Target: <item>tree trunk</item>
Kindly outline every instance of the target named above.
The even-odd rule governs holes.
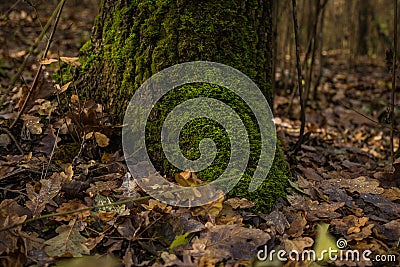
[[[360,0],[359,3],[358,25],[358,29],[357,48],[357,52],[356,50],[357,55],[366,55],[368,54],[368,50],[369,28],[369,23],[370,5],[369,0]]]
[[[216,0],[212,1],[166,0],[118,0],[103,0],[94,27],[91,40],[82,47],[83,67],[81,88],[82,96],[98,101],[112,117],[114,123],[121,123],[128,103],[135,92],[145,80],[167,67],[180,63],[200,60],[217,62],[236,68],[252,79],[258,86],[271,105],[272,101],[271,83],[272,71],[272,41],[271,16],[272,0]],[[276,158],[267,180],[257,192],[250,197],[243,189],[235,192],[236,196],[244,196],[254,200],[260,199],[257,208],[270,208],[275,198],[283,195],[287,179],[285,163],[280,155]],[[156,141],[149,137],[154,148],[147,149],[153,155],[153,160],[162,173],[172,175],[172,170],[160,150],[160,146],[154,145]],[[187,148],[189,157],[198,157],[198,149],[192,150],[186,147],[198,143],[197,139],[184,142],[183,149]],[[153,122],[159,125],[167,113],[160,108],[153,116]],[[204,87],[196,91],[218,99],[218,91]],[[207,135],[206,127],[210,124],[203,121],[202,126],[197,128],[200,133]],[[180,101],[187,96],[176,93],[173,97]],[[254,153],[259,153],[259,144],[253,141]],[[248,165],[251,170],[257,163],[257,159]],[[168,105],[176,104],[180,102],[170,101]],[[237,112],[245,113],[245,108]],[[222,158],[230,155],[222,153]],[[253,138],[258,136],[254,131]],[[205,175],[204,180],[210,179]]]

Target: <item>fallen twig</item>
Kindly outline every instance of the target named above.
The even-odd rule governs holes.
[[[22,148],[19,144],[17,140],[14,136],[8,129],[1,127],[0,126],[0,130],[5,132],[12,140],[21,154],[24,155],[24,152]]]
[[[15,126],[15,125],[23,113],[29,100],[32,93],[38,82],[39,78],[43,65],[40,61],[39,67],[36,74],[33,82],[24,102],[17,116],[13,122],[10,126],[10,129]],[[66,0],[61,0],[61,1],[55,10],[59,9],[58,10],[53,27],[52,31],[48,40],[45,50],[43,54],[42,59],[45,59],[47,55],[49,49],[56,29],[61,15],[64,4]]]

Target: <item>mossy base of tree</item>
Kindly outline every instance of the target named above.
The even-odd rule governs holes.
[[[82,73],[79,85],[82,98],[91,99],[102,104],[114,124],[121,123],[128,103],[135,92],[148,78],[165,68],[179,63],[199,60],[218,62],[235,68],[244,73],[257,84],[268,102],[272,104],[271,77],[272,55],[271,0],[240,1],[236,0],[204,1],[195,1],[183,0],[179,1],[161,0],[123,1],[103,0],[96,20],[91,38],[82,48]],[[179,94],[175,92],[161,100],[150,120],[149,130],[153,133],[146,137],[146,142],[151,145],[147,148],[157,170],[171,177],[179,170],[173,168],[165,159],[159,139],[160,126],[171,109],[186,99],[202,96],[217,98],[223,96],[220,100],[229,105],[238,113],[246,127],[250,143],[251,153],[249,161],[244,177],[228,196],[244,197],[257,203],[254,210],[269,211],[277,197],[284,196],[289,176],[284,159],[278,147],[274,163],[267,178],[259,189],[252,193],[248,193],[248,185],[252,175],[252,171],[256,168],[260,151],[260,133],[255,124],[255,118],[242,102],[228,93],[212,93],[214,89],[209,86],[200,86]],[[230,145],[218,123],[213,124],[203,118],[183,130],[180,142],[183,154],[191,160],[199,157],[198,142],[204,138],[212,138],[216,143],[218,151],[211,169],[198,176],[206,181],[214,180],[226,168]],[[199,137],[192,137],[192,134],[199,134]],[[210,132],[216,133],[211,137]]]
[[[242,178],[238,184],[233,190],[228,193],[227,197],[232,197],[245,198],[254,202],[256,204],[252,209],[252,211],[265,213],[270,211],[274,204],[276,200],[280,197],[285,197],[286,193],[286,189],[289,183],[289,179],[291,179],[291,175],[287,167],[286,163],[278,144],[277,150],[273,164],[269,172],[267,177],[260,187],[256,191],[252,192],[248,192],[248,186],[251,180],[251,176],[247,174]]]

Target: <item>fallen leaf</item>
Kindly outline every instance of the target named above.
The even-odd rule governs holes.
[[[340,188],[345,188],[351,192],[355,192],[356,191],[361,194],[369,194],[367,193],[378,195],[383,193],[384,189],[380,187],[379,188],[379,183],[376,179],[368,178],[364,176],[360,176],[360,177],[353,179],[345,179],[341,178],[337,179],[331,179],[326,182],[331,183],[335,185]]]
[[[191,170],[187,170],[185,171],[175,175],[175,180],[179,185],[187,187],[196,186],[204,182],[199,179],[198,179],[195,173]]]
[[[26,127],[31,134],[33,134],[38,135],[42,133],[42,127],[45,125],[40,122],[41,121],[39,117],[31,116],[33,115],[23,114],[21,117],[24,123],[24,127]]]
[[[60,87],[59,88],[56,93],[59,94],[60,94],[66,91],[71,83],[73,82],[71,81],[67,83]]]
[[[96,184],[91,184],[90,187],[85,191],[90,195],[88,196],[93,197],[100,193],[104,195],[104,196],[108,196],[111,192],[113,190],[117,189],[118,187],[118,181],[114,180],[109,180],[111,181],[98,181],[94,183]]]
[[[77,198],[61,204],[61,206],[57,209],[57,213],[67,213],[69,212],[87,208],[88,207],[79,200]],[[84,220],[88,217],[90,216],[90,210],[86,210],[81,212],[76,212],[68,214],[56,216],[55,219],[58,221],[69,221],[73,219],[80,220]]]
[[[170,249],[170,253],[172,253],[175,247],[182,245],[185,245],[189,243],[190,241],[190,234],[189,232],[183,233],[185,234],[175,236],[175,238],[172,242],[169,247]]]
[[[325,223],[319,223],[317,227],[317,236],[315,242],[314,250],[317,256],[318,255],[324,255],[323,259],[324,261],[328,260],[328,254],[326,253],[322,254],[322,251],[326,250],[324,251],[338,250],[335,237],[333,236],[328,232],[329,224]],[[333,253],[330,255],[334,256],[338,254],[337,253]]]
[[[56,207],[56,203],[52,199],[58,194],[61,189],[61,181],[58,179],[53,179],[44,179],[40,180],[40,188],[39,193],[35,192],[35,189],[29,182],[26,186],[27,195],[30,200],[26,202],[26,206],[30,209],[35,217],[39,216],[44,209],[47,204],[50,204]]]
[[[142,205],[145,209],[151,211],[149,210],[165,213],[169,213],[172,211],[172,207],[163,202],[157,201],[159,200],[150,199],[148,205],[144,204],[142,204]]]
[[[274,211],[269,214],[265,216],[262,216],[263,219],[266,220],[267,225],[272,226],[274,226],[278,233],[282,235],[285,231],[286,228],[287,230],[290,226],[290,224],[287,220],[286,216],[280,211]]]
[[[192,209],[192,215],[195,216],[204,216],[202,217],[208,216],[213,224],[215,224],[215,220],[216,218],[220,213],[223,207],[223,202],[225,198],[225,197],[221,192],[221,197],[212,202]]]
[[[255,203],[244,198],[239,199],[241,198],[234,197],[226,200],[225,203],[229,205],[234,209],[240,208],[241,209],[251,208],[255,206]]]
[[[99,132],[90,132],[84,137],[87,139],[94,139],[99,147],[104,147],[108,146],[109,142],[109,138],[105,135]]]
[[[59,61],[56,59],[42,59],[40,62],[40,64],[44,65],[48,65]]]
[[[0,204],[0,228],[11,226],[12,225],[21,223],[25,221],[27,217],[26,212],[23,207],[18,204],[15,200],[11,199],[4,199]],[[21,233],[22,225],[20,225],[4,231],[0,231],[0,253],[12,253],[18,249],[18,244],[20,237],[23,232]]]
[[[298,211],[294,218],[294,220],[290,223],[290,227],[287,231],[287,234],[292,237],[298,237],[302,236],[304,229],[307,223],[305,216],[305,213],[302,211]]]
[[[230,259],[239,260],[250,260],[256,255],[259,246],[266,244],[269,239],[271,238],[269,234],[259,229],[252,229],[243,227],[236,225],[212,225],[209,223],[206,224],[207,229],[200,234],[200,238],[196,242],[205,244],[204,250],[206,254],[221,261]]]
[[[81,66],[81,62],[80,64],[79,59],[78,57],[60,57],[60,60],[68,64],[69,65],[73,66],[77,66],[77,67]]]
[[[62,139],[55,134],[55,129],[51,126],[53,125],[49,124],[48,127],[45,132],[46,136],[45,137],[41,139],[40,143],[41,147],[39,148],[40,152],[42,152],[49,156],[54,152],[59,141],[60,142],[61,140]]]
[[[49,256],[56,257],[79,257],[90,254],[90,250],[85,246],[87,239],[81,235],[78,229],[75,225],[74,220],[68,225],[62,225],[56,229],[57,236],[46,241],[45,242],[46,246],[45,251]]]

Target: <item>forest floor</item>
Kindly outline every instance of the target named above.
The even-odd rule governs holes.
[[[279,199],[270,214],[251,213],[252,202],[242,199],[221,199],[206,206],[188,209],[172,207],[146,197],[131,178],[124,163],[122,151],[113,145],[111,132],[119,128],[101,125],[96,118],[104,116],[99,105],[91,101],[83,102],[75,94],[74,83],[64,79],[57,84],[52,80],[52,75],[67,68],[79,68],[77,58],[79,49],[88,38],[96,10],[94,1],[79,1],[79,13],[71,3],[65,6],[49,52],[46,61],[40,61],[46,42],[46,37],[33,52],[15,85],[10,87],[11,81],[53,10],[48,5],[40,4],[35,9],[23,2],[10,11],[12,3],[0,2],[0,88],[5,101],[0,114],[0,266],[42,266],[58,263],[62,266],[187,266],[214,266],[222,263],[229,266],[400,266],[400,163],[390,164],[390,129],[387,120],[387,109],[390,96],[391,77],[382,58],[361,58],[350,68],[346,55],[340,54],[325,56],[323,76],[315,101],[310,101],[307,108],[306,140],[297,156],[288,163],[294,177],[285,199]],[[278,88],[274,103],[275,119],[278,136],[288,156],[299,135],[299,104],[296,96],[289,111],[291,92]],[[317,260],[312,259],[279,261],[276,251],[298,252],[314,250],[318,258],[323,250],[338,248],[345,252],[364,252],[370,250],[369,260],[361,257],[357,260],[350,257],[333,260],[327,257]],[[27,108],[10,130],[10,125],[16,120],[39,66],[39,62],[43,63],[44,71],[27,104]],[[399,113],[396,113],[394,145],[399,148]],[[256,259],[257,254],[264,258],[266,249],[274,255],[272,260],[261,261]],[[182,176],[193,179],[193,173],[183,171]]]

